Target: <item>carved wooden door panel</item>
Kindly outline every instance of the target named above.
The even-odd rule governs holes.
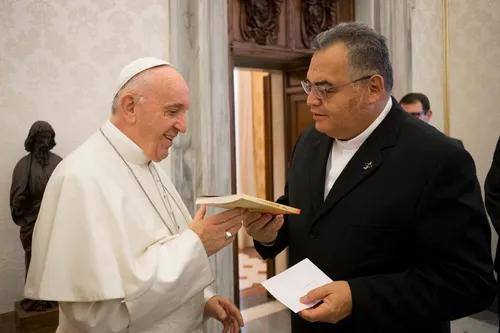
[[[228,8],[229,20],[228,24],[230,48],[236,65],[242,67],[281,69],[283,64],[311,54],[310,44],[312,40],[318,33],[326,30],[340,22],[351,21],[355,20],[354,12],[355,0],[228,0]]]
[[[301,80],[305,79],[307,72],[307,68],[298,68],[300,69],[291,70],[284,72],[285,84],[285,140],[286,150],[285,155],[287,163],[289,162],[290,155],[297,140],[301,133],[314,123],[309,108],[306,103],[307,99],[307,95],[304,91],[301,85]]]

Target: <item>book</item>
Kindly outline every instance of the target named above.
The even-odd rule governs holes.
[[[257,211],[263,213],[269,213],[274,215],[287,214],[300,214],[300,209],[277,203],[256,197],[244,194],[233,194],[235,195],[220,196],[208,195],[198,196],[196,203],[198,205],[204,205],[222,208],[245,208],[253,211]]]

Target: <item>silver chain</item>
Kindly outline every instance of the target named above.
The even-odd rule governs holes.
[[[102,128],[99,129],[101,133],[115,151],[124,163],[126,165],[136,181],[149,201],[164,224],[172,235],[177,234],[171,231],[171,229],[162,216],[154,204],[142,185],[133,171],[129,165],[117,149],[112,143],[102,130]],[[175,215],[172,215],[175,224],[176,224],[177,230],[178,232],[180,228],[175,218]],[[169,205],[170,207],[170,202]]]
[[[174,221],[178,230],[180,229],[180,228],[175,217],[175,215],[172,206],[170,202],[169,196],[172,196],[168,190],[168,188],[164,185],[158,172],[155,166],[150,162],[149,164],[151,167],[149,170],[153,179],[157,182],[159,182],[162,188],[163,196],[164,199],[166,199],[167,205],[168,203],[168,209],[165,204],[165,200],[162,201],[165,208],[171,217]],[[151,170],[152,167],[155,171],[156,177],[155,176]],[[162,195],[158,188],[158,193],[159,193],[161,197]],[[177,206],[180,211],[180,208],[177,204]]]

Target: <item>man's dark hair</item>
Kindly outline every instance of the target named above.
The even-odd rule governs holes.
[[[30,128],[28,136],[25,141],[24,146],[26,151],[30,153],[34,151],[34,147],[37,135],[43,132],[48,132],[51,134],[51,138],[49,146],[49,151],[56,146],[55,137],[55,132],[52,127],[48,122],[42,121],[36,121]]]
[[[399,103],[402,104],[413,104],[419,102],[422,104],[424,114],[426,114],[430,109],[430,104],[429,100],[426,95],[425,95],[421,93],[408,93],[402,98],[401,99]]]
[[[372,72],[375,72],[384,78],[385,90],[391,92],[393,85],[393,72],[386,40],[385,37],[367,25],[359,22],[344,22],[338,24],[332,28],[317,35],[312,42],[311,46],[313,50],[321,50],[337,43],[344,43],[349,50],[348,61],[351,74],[355,80],[360,76],[366,75]]]

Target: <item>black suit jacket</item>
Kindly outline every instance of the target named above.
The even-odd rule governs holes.
[[[497,233],[500,233],[500,138],[498,139],[491,166],[486,178],[484,187],[485,191],[485,203],[488,214]],[[500,248],[497,243],[497,247],[495,261],[495,271],[500,274]]]
[[[420,120],[405,113],[393,98],[393,108],[348,163],[324,201],[323,197],[327,161],[333,140],[311,128],[304,132],[296,143],[289,167],[285,192],[278,202],[300,208],[302,214],[287,216],[273,247],[267,247],[255,242],[256,248],[263,258],[273,258],[288,246],[290,267],[307,257],[333,280],[347,280],[351,288],[353,304],[352,314],[337,324],[310,323],[292,313],[292,333],[332,332],[355,333],[449,332],[449,321],[486,309],[493,301],[496,293],[490,246],[490,229],[485,212],[474,163],[469,153],[450,138]]]
[[[462,141],[460,139],[452,138],[452,139],[462,147],[464,147],[464,145]]]

